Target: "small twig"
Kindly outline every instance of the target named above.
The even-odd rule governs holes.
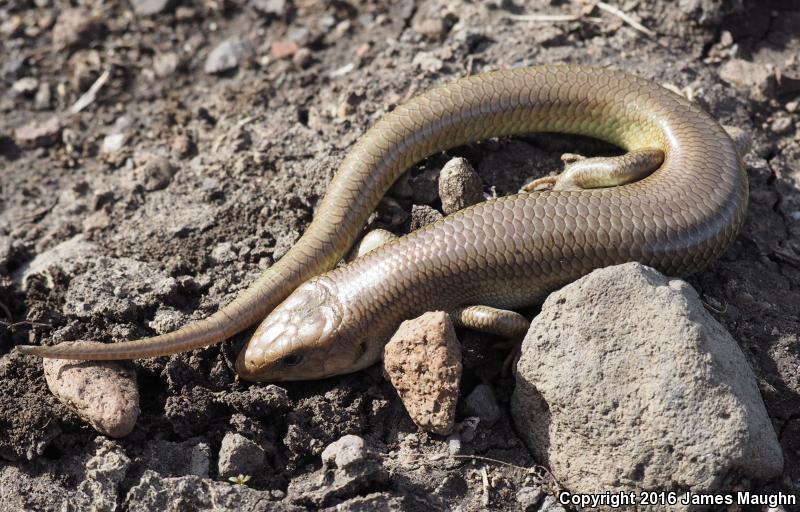
[[[52,328],[53,326],[49,324],[27,321],[12,322],[0,321],[0,325],[6,328],[11,331],[18,327],[24,326],[39,327]]]
[[[110,72],[107,68],[91,86],[86,93],[85,93],[70,107],[69,112],[72,114],[77,114],[96,100],[96,95],[106,82],[110,76]]]
[[[612,15],[616,16],[636,30],[650,37],[655,37],[656,33],[635,20],[617,7],[611,5],[601,1],[600,1],[595,5],[602,10]]]
[[[488,507],[490,502],[490,489],[488,475],[485,465],[481,469],[481,473],[483,489],[482,504],[484,507]]]

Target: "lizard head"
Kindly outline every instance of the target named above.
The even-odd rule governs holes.
[[[359,343],[344,325],[344,310],[336,294],[335,285],[323,276],[309,281],[299,287],[262,322],[236,361],[236,371],[243,379],[256,382],[306,380],[317,379],[354,371],[364,367],[374,361],[367,361],[365,345]]]

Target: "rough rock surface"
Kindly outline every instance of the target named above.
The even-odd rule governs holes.
[[[229,432],[223,438],[219,454],[218,469],[219,476],[223,478],[235,477],[239,475],[251,476],[261,471],[265,463],[265,452],[259,445],[237,433]]]
[[[397,391],[412,419],[422,429],[444,435],[452,432],[462,368],[460,346],[448,314],[443,312],[429,312],[415,319],[403,322],[386,346],[384,352],[384,368],[385,374]]]
[[[749,364],[731,335],[707,313],[696,292],[684,281],[667,277],[636,262],[597,270],[548,297],[525,338],[517,370],[517,385],[512,400],[512,413],[531,450],[552,469],[555,476],[573,492],[598,492],[608,490],[720,490],[742,477],[768,479],[781,473],[784,458]]]
[[[446,163],[439,176],[438,188],[443,212],[448,215],[479,202],[483,199],[482,183],[480,177],[465,158],[454,158]]]
[[[45,377],[49,388],[54,395],[99,432],[117,438],[126,436],[134,429],[139,413],[139,394],[135,372],[127,365],[114,362],[86,362],[55,359],[43,359]]]
[[[322,453],[323,467],[318,471],[306,477],[292,481],[288,489],[288,498],[291,502],[308,507],[327,507],[356,496],[366,494],[384,487],[388,479],[388,473],[383,467],[380,455],[368,449],[363,439],[353,435],[347,435],[328,446]]]

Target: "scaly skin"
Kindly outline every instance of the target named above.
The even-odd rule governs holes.
[[[671,274],[685,275],[702,268],[721,253],[737,233],[746,209],[747,177],[733,142],[719,124],[689,101],[651,82],[618,71],[570,66],[543,66],[500,71],[466,78],[434,88],[386,115],[359,139],[340,166],[307,231],[295,246],[237,299],[207,319],[172,333],[139,341],[87,347],[19,347],[26,353],[69,359],[128,359],[170,354],[218,342],[263,318],[271,310],[237,360],[237,370],[243,378],[256,381],[311,379],[355,371],[379,360],[383,345],[401,321],[431,310],[451,310],[470,303],[510,309],[537,302],[552,290],[599,267],[636,260]],[[663,151],[665,161],[652,175],[629,185],[592,190],[539,192],[506,197],[475,205],[388,244],[345,266],[309,280],[334,266],[353,242],[371,212],[394,181],[411,165],[444,149],[491,137],[534,132],[563,132],[597,137],[628,150],[651,149]]]

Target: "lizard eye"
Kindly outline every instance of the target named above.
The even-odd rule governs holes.
[[[295,366],[301,363],[304,357],[300,354],[290,354],[280,359],[281,364],[288,366]]]

